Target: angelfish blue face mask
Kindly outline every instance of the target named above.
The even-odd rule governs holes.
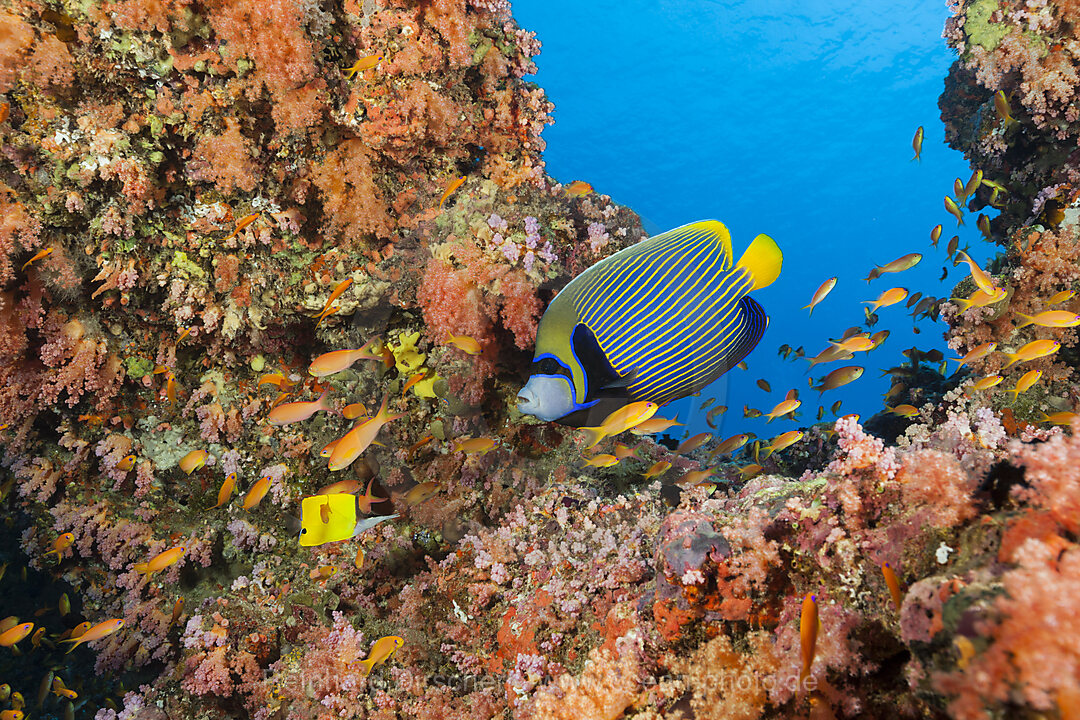
[[[577,407],[574,401],[572,384],[569,378],[561,375],[533,375],[517,395],[518,409],[524,414],[532,415],[544,421],[554,421],[574,411]]]

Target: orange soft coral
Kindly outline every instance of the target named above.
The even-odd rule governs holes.
[[[194,150],[195,158],[202,160],[203,165],[193,170],[192,174],[195,179],[213,181],[223,193],[231,193],[237,188],[246,192],[253,190],[256,183],[254,164],[251,159],[250,144],[241,131],[239,121],[233,117],[227,117],[225,121],[226,129],[219,135],[205,135],[200,138]]]

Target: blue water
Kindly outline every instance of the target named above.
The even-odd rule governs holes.
[[[580,178],[638,212],[654,233],[702,218],[718,218],[730,228],[736,255],[759,233],[771,234],[786,254],[781,279],[756,295],[772,319],[767,333],[748,360],[750,371],[733,370],[696,398],[675,402],[661,414],[692,420],[691,433],[706,429],[700,401],[710,396],[729,406],[719,436],[750,430],[765,438],[814,421],[818,393],[807,388],[806,360],[781,361],[776,348],[785,343],[814,355],[864,317],[861,303],[896,285],[934,296],[946,296],[965,273],[945,261],[945,245],[954,233],[980,263],[994,253],[968,217],[960,229],[942,206],[956,176],[966,181],[972,171],[962,155],[946,147],[937,104],[953,56],[939,36],[948,13],[944,2],[891,1],[883,13],[879,3],[811,0],[797,4],[768,0],[737,2],[631,0],[580,2],[514,0],[513,11],[520,25],[537,33],[543,45],[535,78],[555,104],[555,124],[545,130],[547,172],[564,183]],[[865,418],[880,410],[889,382],[878,370],[903,363],[902,349],[944,349],[942,322],[920,321],[921,334],[915,336],[908,310],[902,304],[881,310],[876,328],[892,331],[885,344],[867,356],[815,368],[815,378],[841,365],[862,364],[865,376],[845,388],[823,394],[824,406],[843,400],[841,413],[858,412]],[[792,386],[800,389],[802,419],[795,423],[742,418],[743,404],[768,412]],[[924,253],[918,268],[865,283],[868,270],[910,252]],[[836,288],[809,320],[804,306],[825,277],[840,276]],[[912,162],[911,139],[919,124],[926,129],[921,162]],[[939,222],[945,226],[938,250],[930,248],[929,230]],[[758,377],[772,384],[771,395],[756,387]],[[949,279],[938,281],[946,264]]]

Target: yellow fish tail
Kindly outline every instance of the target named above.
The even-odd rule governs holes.
[[[949,298],[952,302],[959,306],[960,312],[964,312],[970,308],[973,304],[971,300],[963,298]]]
[[[1017,329],[1020,329],[1036,323],[1034,318],[1028,315],[1021,313],[1017,312],[1016,315],[1024,320],[1023,322],[1017,326]]]
[[[366,677],[369,675],[373,668],[375,660],[371,659],[365,659],[357,663],[362,669],[362,675]]]
[[[585,448],[592,448],[599,444],[606,436],[606,432],[604,426],[598,426],[596,427],[583,427],[579,429],[584,432],[585,432],[588,438],[588,443]]]
[[[766,287],[774,282],[781,272],[783,256],[781,251],[773,239],[766,235],[760,233],[747,248],[735,266],[745,269],[753,281],[750,291]]]

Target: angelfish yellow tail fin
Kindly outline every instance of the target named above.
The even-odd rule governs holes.
[[[765,287],[773,283],[777,278],[781,271],[783,257],[781,251],[773,239],[766,235],[760,233],[747,248],[735,266],[745,268],[754,281],[750,291]]]

